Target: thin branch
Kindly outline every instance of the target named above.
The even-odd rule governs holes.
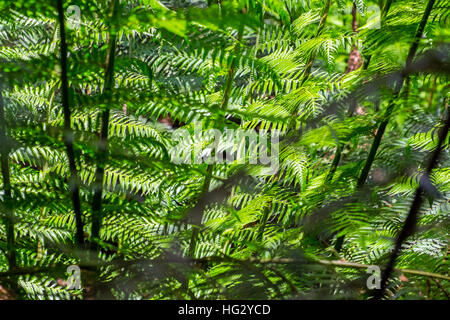
[[[330,265],[338,267],[353,268],[366,269],[372,265],[355,263],[341,260],[331,260],[333,261],[325,260],[319,260],[318,263],[326,265]],[[420,270],[404,269],[394,269],[392,270],[398,272],[402,273],[411,274],[428,277],[432,278],[436,278],[446,280],[450,280],[450,277],[445,275],[429,272]]]
[[[197,259],[179,257],[174,257],[151,260],[146,259],[136,260],[127,260],[108,262],[99,262],[98,266],[110,266],[114,265],[118,267],[125,267],[142,263],[146,265],[157,264],[173,263],[188,264],[193,263],[197,265],[212,262],[226,263],[225,262],[241,264],[242,265],[261,264],[265,265],[276,264],[319,264],[336,267],[344,268],[367,269],[373,265],[357,263],[344,260],[328,260],[322,259],[310,261],[298,259],[286,258],[282,258],[260,259],[262,258],[237,259],[227,256],[211,256]],[[27,268],[17,269],[13,271],[5,272],[0,272],[0,277],[8,277],[14,275],[18,275],[37,274],[49,272],[58,272],[65,271],[65,266],[50,266],[42,269],[34,268]],[[393,271],[406,274],[411,274],[419,276],[428,277],[434,279],[440,279],[450,281],[450,276],[420,270],[406,269],[393,269]],[[93,266],[80,264],[79,266],[81,269],[92,270]]]

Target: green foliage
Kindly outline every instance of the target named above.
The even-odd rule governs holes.
[[[69,100],[77,181],[73,182],[65,142],[60,34],[55,1],[15,1],[0,1],[0,87],[4,112],[2,150],[6,150],[12,197],[8,200],[4,174],[0,178],[0,213],[5,223],[0,225],[0,285],[23,299],[80,299],[85,298],[152,299],[367,299],[374,293],[366,287],[367,273],[351,264],[385,265],[405,220],[429,157],[438,145],[438,135],[448,111],[448,3],[436,0],[414,59],[424,64],[413,66],[398,97],[393,101],[394,83],[405,64],[407,55],[428,0],[395,0],[387,13],[383,1],[332,1],[328,13],[324,9],[328,1],[270,0],[189,1],[119,0],[117,19],[110,19],[110,0],[64,2],[64,11],[72,4],[80,9],[79,26],[70,29],[66,22]],[[431,188],[420,211],[416,232],[405,241],[395,267],[419,272],[395,271],[384,298],[396,299],[449,299],[448,250],[450,175],[449,136],[445,137],[439,163],[430,176]],[[233,162],[218,164],[173,162],[175,153],[213,145],[205,133],[211,129],[239,129],[280,133],[278,169],[269,175],[264,165]],[[100,164],[98,148],[103,111],[109,110],[107,150],[102,187],[100,239],[92,239],[92,207],[96,170]],[[380,122],[391,104],[395,106],[364,187],[356,184]],[[74,183],[78,183],[85,245],[77,246],[75,213],[70,194]],[[111,90],[104,87],[109,40],[115,35],[116,43],[113,84]],[[81,265],[84,290],[69,290],[65,284],[67,266]],[[10,210],[14,215],[14,243],[17,267],[12,269],[8,258],[10,233],[7,221]],[[346,73],[351,50],[357,50],[365,65]],[[189,140],[177,141],[174,134],[178,127],[191,134]],[[372,20],[373,10],[378,7],[384,15],[377,29]],[[357,8],[358,32],[352,32],[352,2]],[[204,134],[197,137],[193,133],[200,122]],[[86,249],[92,242],[98,242],[99,250]],[[66,20],[75,18],[67,11]],[[357,108],[350,113],[354,100]]]

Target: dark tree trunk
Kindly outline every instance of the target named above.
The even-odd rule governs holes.
[[[427,193],[427,186],[431,185],[430,178],[433,169],[437,166],[439,157],[443,149],[443,146],[449,132],[450,124],[450,113],[447,111],[447,118],[438,135],[438,145],[434,152],[432,153],[425,172],[421,178],[408,214],[403,227],[396,240],[394,249],[393,250],[388,263],[381,278],[380,288],[375,295],[375,299],[381,299],[384,295],[385,291],[387,287],[387,283],[394,269],[396,260],[401,250],[402,245],[405,240],[415,232],[417,220],[424,197]]]
[[[108,152],[108,136],[109,124],[110,108],[112,101],[112,92],[114,85],[114,66],[116,43],[116,30],[110,30],[108,37],[108,50],[106,60],[105,73],[104,92],[105,102],[104,109],[101,116],[101,128],[99,136],[97,155],[97,166],[95,174],[94,189],[94,194],[92,204],[91,246],[91,250],[97,250],[101,224],[102,214],[103,181],[105,168],[108,158],[107,154]],[[111,14],[110,19],[113,24],[118,10],[118,5],[117,0],[111,0]]]
[[[84,243],[84,235],[82,217],[81,206],[79,194],[79,188],[80,184],[77,172],[73,145],[74,135],[71,125],[71,112],[69,102],[69,95],[67,71],[67,49],[64,14],[63,7],[63,0],[58,0],[57,4],[60,33],[61,42],[60,47],[61,61],[61,80],[62,102],[64,117],[64,142],[68,159],[70,172],[69,187],[72,202],[75,216],[76,228],[76,240],[78,247],[82,247]]]
[[[403,86],[405,78],[401,78],[397,83],[394,88],[394,93],[392,98],[386,110],[384,118],[381,122],[379,126],[372,145],[366,162],[364,167],[358,180],[358,188],[362,187],[365,183],[374,160],[379,146],[380,144],[391,115],[393,111],[396,101]],[[414,41],[410,48],[406,61],[406,68],[408,68],[412,62],[417,51],[420,40],[422,37],[424,29],[431,12],[432,8],[434,4],[435,0],[430,0],[428,3],[418,28],[414,38]]]
[[[16,269],[15,233],[14,226],[14,214],[12,200],[12,194],[10,178],[9,156],[10,148],[10,142],[7,133],[6,123],[2,93],[2,85],[0,81],[0,143],[1,171],[3,183],[4,195],[4,203],[5,217],[4,221],[6,229],[7,243],[7,257],[9,270]]]

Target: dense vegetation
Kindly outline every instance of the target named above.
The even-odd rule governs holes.
[[[0,216],[0,299],[405,299],[449,299],[448,249],[450,177],[448,82],[450,69],[448,20],[450,8],[447,0],[207,0],[70,0],[0,0]],[[218,142],[209,134],[213,128],[222,133],[233,128],[274,137],[267,146],[277,163],[251,163],[253,152],[246,138]],[[81,267],[82,289],[68,287],[66,268],[72,264]],[[368,266],[380,266],[382,273],[380,288],[367,288]],[[199,161],[201,156],[210,160],[223,153],[242,157],[225,161]],[[187,139],[176,139],[181,131]]]

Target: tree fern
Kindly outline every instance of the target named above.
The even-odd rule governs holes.
[[[80,8],[80,17],[70,14],[67,1],[5,1],[0,6],[0,130],[2,170],[0,181],[0,283],[10,297],[22,299],[366,299],[374,297],[386,299],[448,299],[448,201],[449,189],[448,81],[447,6],[445,1],[334,1],[322,0],[176,1],[80,0],[70,4]],[[366,287],[367,267],[375,265],[384,270],[382,290],[374,291]],[[66,270],[69,265],[81,266],[83,290],[67,289]],[[250,162],[264,156],[278,160],[274,163]],[[373,21],[371,11],[380,9],[380,21]],[[251,134],[265,140],[252,141]]]

